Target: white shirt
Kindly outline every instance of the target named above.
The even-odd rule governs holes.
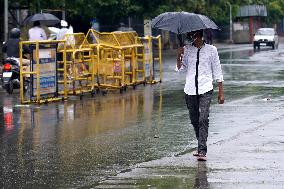
[[[29,41],[45,40],[47,40],[47,37],[45,31],[40,27],[37,26],[30,28],[28,34],[29,32]]]
[[[213,89],[213,81],[222,82],[223,80],[223,76],[217,49],[215,46],[211,45],[205,43],[201,48],[199,54],[198,78],[198,94],[203,94]],[[184,88],[184,92],[189,95],[196,95],[196,88],[195,84],[196,68],[197,56],[198,48],[187,44],[184,48],[184,53],[182,61],[182,65],[180,69],[176,69],[178,72],[183,71],[187,71],[186,79],[186,83]]]
[[[69,29],[67,28],[61,28],[57,34],[56,40],[63,40],[66,34],[67,34]]]

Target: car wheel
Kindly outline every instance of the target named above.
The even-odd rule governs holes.
[[[258,46],[258,43],[254,42],[253,45],[255,51]]]
[[[254,43],[253,47],[255,51],[257,46],[255,44]]]

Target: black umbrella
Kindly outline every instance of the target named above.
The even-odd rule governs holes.
[[[218,27],[212,20],[205,16],[200,14],[191,13],[185,12],[166,12],[159,15],[152,20],[152,27],[173,32],[180,35],[178,35],[180,42],[180,46],[182,43],[181,34],[182,34],[193,31],[204,29],[219,29]]]
[[[39,13],[32,15],[25,19],[23,23],[24,25],[28,25],[34,23],[32,22],[39,21],[42,25],[51,26],[57,24],[60,22],[60,19],[53,15],[49,13]]]

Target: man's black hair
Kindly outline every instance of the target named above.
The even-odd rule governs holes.
[[[203,35],[203,30],[202,29],[200,30],[192,31],[195,33],[199,33],[199,34],[202,39]],[[188,32],[187,36],[189,34]]]
[[[33,26],[40,26],[40,22],[39,21],[35,21],[33,24]]]

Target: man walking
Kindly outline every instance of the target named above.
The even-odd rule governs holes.
[[[208,129],[209,125],[209,110],[213,92],[213,80],[216,80],[218,83],[218,104],[224,104],[223,84],[222,86],[223,78],[219,57],[217,50],[215,46],[207,44],[203,41],[203,30],[199,30],[197,31],[190,32],[186,35],[190,40],[190,44],[178,49],[177,58],[177,71],[181,71],[183,70],[187,72],[186,79],[186,83],[184,88],[186,104],[189,111],[189,116],[192,124],[194,128],[195,134],[198,141],[198,146],[197,151],[192,155],[197,156],[198,161],[206,161]]]

